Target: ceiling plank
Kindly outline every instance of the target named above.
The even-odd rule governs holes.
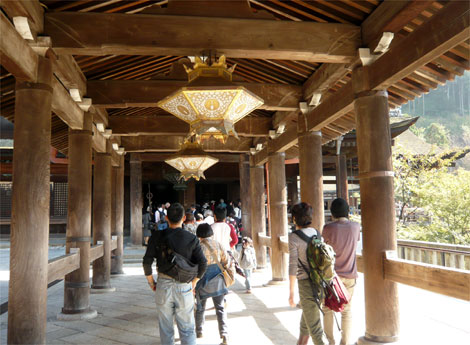
[[[145,136],[137,136],[133,137],[129,136],[125,137],[121,137],[121,145],[124,146],[126,152],[175,152],[179,150],[186,136],[151,136],[147,135]],[[202,144],[203,148],[206,152],[244,153],[249,152],[250,148],[253,144],[252,138],[243,138],[237,139],[231,135],[224,144],[219,141],[212,138],[208,140],[204,140]]]
[[[45,34],[51,36],[56,54],[93,55],[195,55],[204,50],[212,49],[229,57],[262,59],[301,60],[319,62],[343,63],[352,61],[360,44],[360,27],[348,24],[304,22],[203,17],[158,15],[57,12],[45,14]]]
[[[87,81],[87,95],[92,98],[94,107],[116,108],[135,107],[156,107],[158,101],[164,98],[182,87],[187,85],[187,81],[171,80],[110,80],[96,81]],[[273,84],[245,83],[234,83],[237,85],[243,86],[264,100],[265,104],[259,108],[274,111],[280,110],[285,111],[289,111],[298,109],[298,103],[301,96],[301,86],[295,85]]]
[[[185,122],[174,116],[109,116],[109,127],[113,130],[113,135],[124,136],[149,135],[187,135],[189,131],[189,125]],[[271,118],[264,118],[246,117],[235,123],[235,129],[239,136],[260,137],[268,136],[268,133],[271,128]]]
[[[438,13],[427,22],[416,29],[380,58],[370,67],[370,85],[371,89],[385,89],[407,76],[422,66],[430,62],[470,37],[470,2],[466,1],[450,2]]]

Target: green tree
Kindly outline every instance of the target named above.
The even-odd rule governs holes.
[[[455,160],[461,157],[470,150],[469,148],[461,150],[444,152],[438,155],[431,153],[427,155],[414,155],[401,149],[399,153],[394,153],[395,187],[395,198],[399,206],[398,219],[398,234],[400,238],[458,244],[470,244],[470,172],[462,169],[452,172],[449,168]],[[417,219],[417,221],[409,222],[410,218]]]
[[[431,123],[424,131],[424,137],[427,142],[431,144],[435,144],[439,146],[440,147],[448,147],[449,143],[449,133],[447,129],[446,129],[444,125],[437,123]]]

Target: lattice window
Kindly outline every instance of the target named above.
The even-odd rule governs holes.
[[[66,183],[56,183],[51,184],[51,217],[58,217],[63,218],[67,216],[68,187]]]
[[[10,182],[0,182],[0,218],[11,218],[11,207],[12,187],[12,183]]]

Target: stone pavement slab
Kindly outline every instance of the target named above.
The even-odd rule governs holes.
[[[112,277],[112,285],[118,289],[114,293],[90,295],[91,306],[100,313],[96,319],[77,321],[58,321],[56,315],[61,310],[63,302],[63,282],[48,289],[47,332],[47,344],[160,344],[154,299],[154,292],[149,289],[141,265],[128,266],[124,268],[126,274]],[[298,308],[290,308],[287,303],[288,293],[288,285],[263,286],[271,277],[269,269],[253,273],[253,294],[246,294],[242,278],[237,277],[237,281],[226,298],[227,304],[230,345],[281,345],[296,344],[301,312]],[[401,324],[401,344],[416,345],[470,344],[470,324],[467,319],[470,314],[470,303],[399,284]],[[354,316],[353,323],[353,338],[358,338],[364,334],[365,327],[363,278],[360,274],[355,292],[353,303]],[[197,340],[197,345],[218,345],[220,341],[215,313],[211,301],[208,301],[203,338]],[[7,312],[0,316],[0,344],[6,344]],[[176,339],[178,334],[175,326]]]

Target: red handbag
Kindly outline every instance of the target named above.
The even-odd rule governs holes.
[[[323,304],[331,310],[337,312],[342,312],[344,309],[346,304],[348,304],[351,298],[350,294],[339,277],[335,275],[332,281],[328,286],[326,290],[326,295],[325,300]]]

